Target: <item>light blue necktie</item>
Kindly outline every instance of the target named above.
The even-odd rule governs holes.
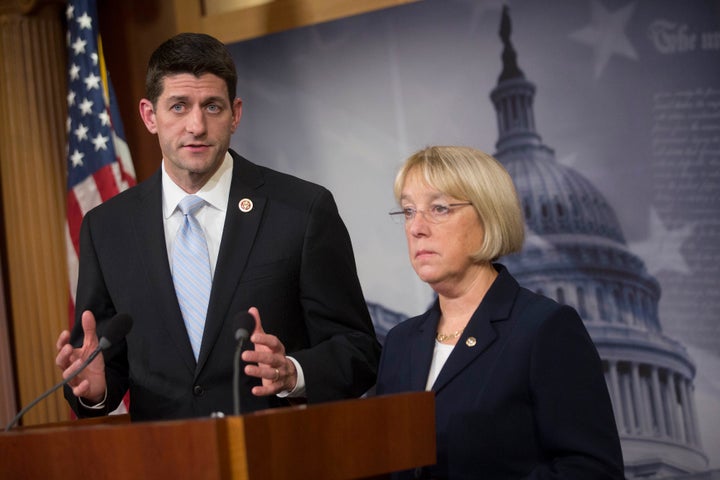
[[[194,215],[196,211],[206,203],[203,199],[194,195],[189,195],[182,199],[178,206],[184,216],[184,221],[177,233],[173,250],[173,277],[176,294],[196,360],[199,354],[209,300],[212,281],[207,244],[201,227]]]

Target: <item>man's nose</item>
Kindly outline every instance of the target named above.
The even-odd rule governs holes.
[[[206,122],[204,114],[202,109],[194,109],[188,114],[186,126],[186,130],[196,136],[199,136],[205,133],[206,127]]]

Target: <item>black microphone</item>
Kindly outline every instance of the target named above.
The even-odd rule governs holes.
[[[236,326],[235,337],[237,344],[234,357],[233,388],[234,415],[238,415],[241,413],[240,402],[239,382],[241,367],[241,354],[244,342],[248,340],[255,326],[255,319],[249,312],[238,312],[233,319],[233,324]]]
[[[50,389],[34,400],[24,408],[9,422],[5,428],[5,432],[13,428],[23,415],[42,400],[77,376],[81,372],[91,363],[100,352],[123,340],[130,330],[132,326],[132,318],[128,315],[123,313],[119,313],[109,320],[107,325],[104,329],[104,333],[100,339],[97,347],[83,363],[67,378],[56,384]]]

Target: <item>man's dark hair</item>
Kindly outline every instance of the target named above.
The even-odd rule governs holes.
[[[164,42],[154,51],[149,60],[146,78],[146,98],[155,105],[163,90],[163,80],[165,76],[183,73],[189,73],[198,77],[207,73],[216,75],[226,82],[230,101],[234,101],[236,94],[237,74],[234,62],[224,44],[210,35],[195,33],[181,33]]]

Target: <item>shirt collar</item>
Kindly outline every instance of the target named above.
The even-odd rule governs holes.
[[[195,194],[204,199],[209,205],[218,210],[224,212],[226,211],[229,198],[230,186],[232,178],[233,163],[231,155],[227,152],[219,168],[200,190]],[[169,218],[174,212],[179,202],[188,194],[172,181],[165,169],[165,160],[163,160],[161,166],[163,206],[163,215],[165,219]]]

